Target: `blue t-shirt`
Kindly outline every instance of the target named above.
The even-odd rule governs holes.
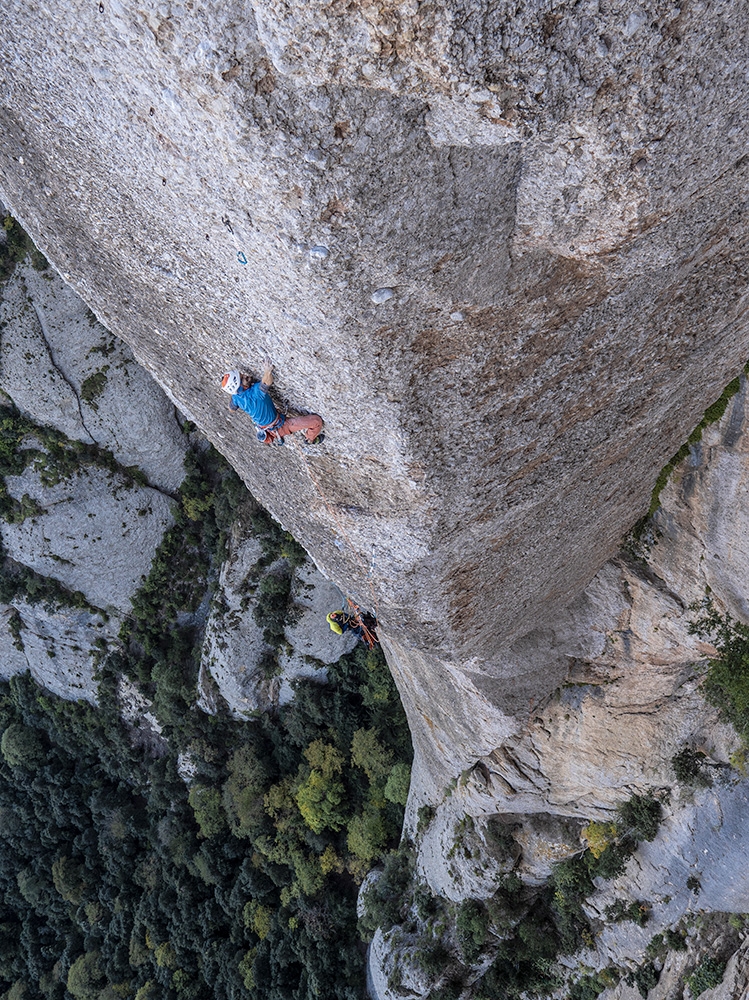
[[[250,387],[232,395],[232,403],[235,408],[242,409],[250,415],[254,423],[261,427],[273,423],[277,417],[277,410],[269,394],[268,389],[262,382],[256,382]]]

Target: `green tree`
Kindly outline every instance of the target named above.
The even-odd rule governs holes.
[[[705,991],[717,987],[723,979],[727,962],[709,956],[703,959],[694,973],[688,977],[687,981],[689,985],[692,996],[696,998]]]
[[[218,790],[201,784],[195,784],[189,789],[188,800],[200,829],[199,837],[208,838],[216,836],[222,832],[226,826],[225,814],[222,808],[221,795]]]
[[[1,1000],[25,1000],[25,998],[29,996],[26,984],[23,981],[19,980],[14,983],[7,992],[3,994]]]
[[[68,902],[78,905],[82,902],[86,888],[86,883],[83,866],[62,855],[52,865],[52,879],[55,888],[62,898]]]
[[[409,765],[402,762],[395,764],[390,772],[385,786],[384,793],[386,799],[391,802],[400,805],[405,806],[407,802],[410,785],[411,769]]]
[[[33,866],[28,866],[17,873],[16,880],[19,890],[23,898],[34,907],[41,910],[46,909],[48,898],[48,885],[39,871],[35,871]]]
[[[366,862],[372,861],[380,856],[386,845],[387,835],[381,812],[374,803],[370,802],[365,805],[363,813],[352,818],[349,822],[347,830],[347,844],[349,851],[359,859]]]
[[[258,759],[252,747],[243,746],[234,751],[227,765],[228,776],[222,788],[222,801],[233,835],[240,838],[249,838],[261,827],[264,813],[263,806],[263,797],[267,782],[267,772],[265,767]]]
[[[457,938],[466,961],[473,962],[478,958],[485,944],[488,929],[489,917],[485,907],[479,900],[467,899],[462,902],[459,907],[456,920],[456,930]]]
[[[635,794],[626,802],[621,805],[618,811],[622,827],[628,834],[638,840],[652,841],[656,836],[661,819],[661,804],[650,794],[643,796]]]
[[[173,946],[170,941],[165,941],[158,945],[154,951],[154,956],[158,967],[170,969],[175,969],[177,965],[177,957]]]
[[[300,812],[306,824],[314,833],[319,834],[325,829],[339,830],[344,827],[346,820],[346,812],[342,805],[345,798],[345,789],[338,777],[342,770],[345,758],[335,747],[319,738],[307,747],[304,754],[310,766],[305,777],[305,768],[300,766],[300,779],[295,791],[295,799]]]
[[[307,825],[314,833],[319,834],[325,829],[338,830],[342,829],[346,821],[345,810],[341,807],[345,797],[345,790],[342,782],[317,769],[311,769],[306,779],[298,786],[295,797],[299,810]]]
[[[392,753],[380,742],[377,728],[373,729],[358,729],[353,736],[351,748],[351,756],[354,764],[364,770],[371,784],[381,784],[386,780],[393,766]]]
[[[20,767],[31,770],[40,765],[46,756],[41,738],[35,730],[19,722],[13,722],[5,730],[0,741],[0,752],[7,763],[13,767]]]
[[[272,922],[273,914],[270,908],[253,900],[245,905],[243,912],[244,926],[250,929],[262,940],[269,936],[272,926]]]
[[[66,983],[68,991],[77,1000],[98,1000],[99,995],[105,984],[105,977],[100,962],[100,953],[96,951],[82,954],[74,961],[69,970]]]

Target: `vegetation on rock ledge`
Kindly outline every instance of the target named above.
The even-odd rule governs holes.
[[[557,960],[591,944],[596,928],[585,913],[584,902],[594,891],[594,878],[610,879],[622,873],[638,842],[655,838],[661,815],[661,804],[655,797],[636,795],[620,806],[615,822],[590,824],[584,832],[590,846],[582,853],[556,864],[551,878],[541,887],[524,883],[514,871],[501,877],[495,894],[489,900],[468,899],[456,905],[434,896],[413,872],[414,848],[406,842],[386,859],[383,872],[363,893],[364,914],[359,924],[364,938],[369,941],[377,927],[390,934],[390,947],[397,955],[411,955],[421,972],[433,982],[431,997],[457,998],[470,983],[475,1000],[509,1000],[556,995],[566,985],[573,1000],[591,1000],[621,977],[622,970],[614,968],[570,982],[569,973]],[[641,925],[647,921],[648,907],[641,901],[620,901],[612,920],[630,919]],[[403,971],[397,960],[390,978],[394,987]],[[649,964],[636,973],[643,982],[651,973]]]

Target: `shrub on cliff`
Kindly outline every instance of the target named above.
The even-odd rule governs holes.
[[[749,742],[749,626],[737,621],[729,615],[721,615],[709,599],[699,608],[694,610],[699,612],[689,628],[691,632],[711,639],[716,647],[718,656],[709,661],[708,671],[703,683],[703,690],[706,696],[720,711],[723,718],[730,722],[745,742]]]
[[[30,257],[32,265],[36,270],[46,270],[49,264],[44,255],[36,248],[31,239],[17,220],[9,214],[5,214],[2,226],[5,238],[0,241],[0,284],[4,283],[9,278],[17,264]]]
[[[413,882],[415,857],[412,846],[405,840],[396,850],[390,852],[385,858],[382,872],[362,893],[361,901],[363,913],[359,921],[359,928],[363,939],[369,942],[379,926],[385,932],[399,922],[404,911],[408,907],[410,900],[409,890]]]
[[[711,957],[705,957],[693,974],[689,976],[687,980],[692,996],[696,998],[707,990],[717,987],[723,979],[727,962]]]
[[[489,925],[489,916],[485,906],[479,900],[467,899],[462,902],[458,909],[456,920],[456,934],[464,959],[469,963],[474,962],[481,953],[486,942]]]
[[[621,805],[618,810],[621,827],[626,835],[638,841],[652,841],[656,836],[659,826],[662,812],[660,802],[650,794],[642,796],[635,794],[626,802]]]
[[[699,787],[709,787],[712,783],[710,776],[705,770],[706,764],[705,754],[686,744],[671,759],[671,764],[677,781]]]

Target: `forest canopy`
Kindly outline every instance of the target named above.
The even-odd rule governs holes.
[[[398,843],[413,751],[405,717],[382,653],[359,647],[328,668],[328,682],[300,681],[291,704],[244,722],[195,708],[201,630],[191,615],[223,558],[226,533],[244,488],[212,449],[194,456],[174,530],[167,536],[123,630],[118,651],[103,650],[99,671],[99,706],[62,700],[39,688],[27,674],[0,684],[0,995],[7,1000],[75,1000],[127,998],[301,1000],[322,996],[351,1000],[365,996],[364,947],[357,930],[356,895],[364,875]],[[164,739],[137,740],[120,719],[120,678],[128,677],[151,702]],[[255,504],[252,517],[267,560],[277,559],[282,548],[291,566],[302,557],[298,546]]]

